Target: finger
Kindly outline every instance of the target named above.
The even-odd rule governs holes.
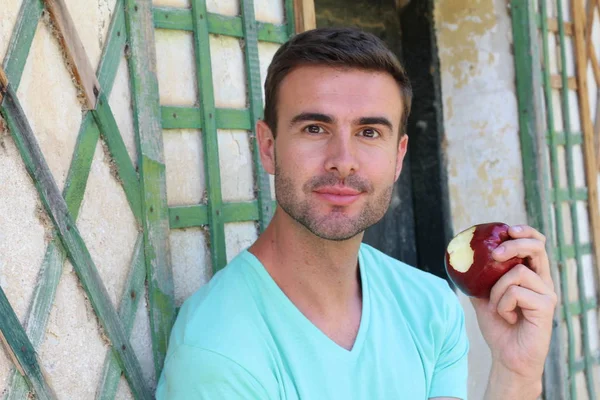
[[[535,323],[535,318],[530,318],[533,316],[547,317],[551,315],[556,305],[556,295],[552,294],[548,295],[543,295],[522,287],[514,285],[508,288],[500,300],[496,309],[499,315],[510,324],[515,324],[518,320],[518,316],[517,307],[521,310],[524,316],[531,322]]]
[[[554,288],[554,284],[551,277],[548,256],[543,242],[537,239],[527,238],[509,240],[503,243],[494,250],[493,257],[496,261],[502,262],[510,259],[514,257],[519,257],[528,260],[527,265],[534,271],[539,274],[542,279],[550,288]]]
[[[522,238],[520,239],[512,239],[504,242],[493,251],[493,257],[498,261],[504,261],[514,257],[519,257],[523,258],[540,256],[545,254],[545,245],[541,240],[530,238]]]
[[[540,294],[548,294],[552,292],[552,288],[548,287],[541,277],[523,264],[518,264],[500,278],[492,288],[490,295],[490,307],[495,308],[506,291],[512,286],[520,286]]]
[[[545,244],[547,238],[541,233],[535,229],[527,225],[514,225],[509,228],[509,234],[512,238],[516,239],[523,238],[531,238],[536,239],[540,241]]]

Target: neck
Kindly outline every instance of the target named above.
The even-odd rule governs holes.
[[[356,320],[356,313],[358,310],[358,323],[362,304],[360,280],[358,265],[358,252],[363,234],[344,241],[333,241],[319,238],[313,234],[278,207],[269,226],[249,250],[260,260],[274,280],[300,311],[318,326],[318,321],[334,321],[347,323],[348,319]]]

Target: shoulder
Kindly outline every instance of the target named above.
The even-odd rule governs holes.
[[[177,365],[186,362],[185,354],[195,354],[194,363],[203,362],[203,367],[208,364],[233,365],[240,371],[250,371],[257,380],[262,382],[263,375],[267,376],[272,364],[268,354],[269,333],[255,300],[256,290],[252,290],[252,259],[243,253],[216,274],[209,282],[184,302],[179,312],[171,334],[166,362],[171,362]]]
[[[156,398],[161,399],[181,400],[192,398],[204,399],[223,398],[247,398],[262,399],[271,397],[264,386],[246,367],[223,355],[206,349],[180,344],[175,347],[167,358],[157,387]]]

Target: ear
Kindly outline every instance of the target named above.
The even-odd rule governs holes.
[[[273,133],[268,125],[262,120],[258,120],[256,124],[256,134],[258,142],[258,148],[262,164],[265,171],[271,175],[275,175],[275,141]]]
[[[395,181],[397,181],[400,175],[403,165],[403,161],[407,151],[408,141],[408,135],[405,133],[400,139],[398,144],[396,164],[395,175]]]

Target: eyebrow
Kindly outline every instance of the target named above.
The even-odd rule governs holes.
[[[328,115],[320,113],[308,112],[296,115],[290,122],[290,126],[292,126],[299,122],[313,121],[317,121],[325,123],[334,123],[335,119]],[[352,122],[356,124],[361,125],[382,125],[387,127],[391,130],[393,130],[393,126],[389,119],[379,116],[374,116],[372,117],[362,117]]]
[[[358,121],[357,121],[359,125],[382,125],[387,127],[391,130],[393,130],[393,127],[391,122],[387,118],[383,117],[365,117],[358,119]]]
[[[325,123],[332,123],[336,120],[330,116],[325,114],[319,113],[307,112],[296,115],[291,121],[290,124],[291,127],[299,122],[313,121],[317,121]]]

